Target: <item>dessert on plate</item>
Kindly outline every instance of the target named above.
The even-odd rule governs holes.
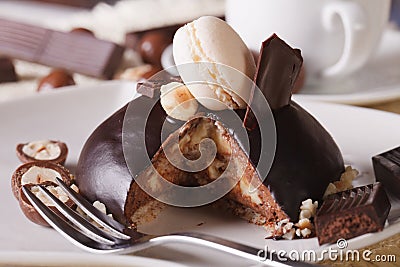
[[[330,135],[312,115],[290,99],[292,91],[302,65],[302,58],[299,50],[293,49],[275,35],[266,40],[262,45],[257,65],[246,46],[237,34],[223,21],[214,17],[202,17],[178,29],[173,41],[175,61],[183,83],[177,83],[175,79],[151,80],[146,84],[138,84],[138,91],[152,90],[150,94],[144,94],[119,110],[102,123],[88,139],[81,153],[76,174],[76,181],[81,193],[92,202],[96,200],[104,203],[114,218],[130,227],[134,227],[157,215],[164,205],[159,199],[174,199],[162,185],[159,178],[182,187],[199,187],[213,183],[226,176],[231,189],[218,203],[255,223],[262,225],[268,230],[268,236],[281,237],[290,227],[283,229],[289,222],[298,222],[300,210],[306,200],[321,201],[327,187],[330,183],[339,180],[345,170],[342,156],[338,147]],[[194,161],[202,156],[201,144],[205,139],[213,140],[217,154],[207,167],[197,171],[183,170],[170,162],[170,157],[182,153],[186,159]],[[261,120],[268,120],[271,110],[276,132],[276,147],[271,150],[261,149],[262,137]],[[189,74],[181,67],[185,64],[196,64],[202,61],[207,63],[197,70],[217,83],[191,84]],[[252,79],[271,107],[260,105],[260,95],[255,87],[242,86],[246,78]],[[224,119],[227,112],[234,112],[243,121],[241,127],[230,125],[230,121]],[[240,79],[225,71],[222,66],[228,66],[243,74]],[[260,169],[271,165],[266,177],[262,177]],[[266,155],[274,152],[271,162],[265,162]],[[161,135],[166,128],[168,135],[162,140]],[[246,137],[235,133],[240,130],[246,132]],[[249,144],[249,151],[244,146],[247,137]],[[188,203],[192,200],[188,194]]]

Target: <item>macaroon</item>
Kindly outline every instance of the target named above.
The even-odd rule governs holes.
[[[191,93],[202,105],[211,110],[236,109],[241,109],[246,108],[246,104],[250,96],[251,88],[251,83],[256,71],[256,67],[254,59],[249,49],[237,33],[224,21],[218,18],[210,16],[204,16],[180,28],[176,33],[173,40],[173,55],[179,74]],[[244,75],[237,75],[241,73]]]

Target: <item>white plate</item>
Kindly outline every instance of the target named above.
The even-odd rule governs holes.
[[[11,192],[10,183],[12,174],[19,164],[15,154],[15,147],[17,143],[49,138],[63,140],[69,145],[70,151],[67,166],[73,170],[78,158],[79,153],[86,139],[98,124],[133,97],[135,84],[127,82],[107,82],[95,87],[78,87],[61,90],[42,95],[6,103],[0,104],[0,122],[2,133],[0,143],[0,204],[0,263],[5,261],[5,255],[10,251],[17,251],[21,253],[29,251],[44,252],[62,252],[75,253],[81,251],[51,229],[40,227],[31,223],[24,218]],[[325,127],[330,131],[342,150],[346,162],[361,171],[361,176],[356,183],[365,183],[373,180],[371,161],[372,156],[399,145],[400,125],[400,116],[388,113],[346,106],[311,102],[301,102],[302,105],[318,118]],[[173,231],[200,231],[262,248],[267,245],[269,249],[299,250],[312,249],[320,251],[328,246],[319,246],[315,238],[305,240],[283,241],[264,240],[265,232],[261,227],[250,224],[238,218],[223,215],[216,211],[204,207],[195,209],[167,208],[157,219],[142,230],[155,234]],[[190,266],[250,266],[248,261],[207,249],[185,245],[172,244],[149,249],[136,255],[173,261]],[[380,233],[364,235],[349,241],[349,248],[360,248],[384,239],[400,231],[400,224],[393,224]],[[87,256],[88,264],[91,259]]]
[[[395,29],[388,28],[384,33],[380,45],[375,54],[366,64],[363,68],[346,78],[335,81],[327,81],[323,84],[315,86],[309,86],[304,88],[299,95],[301,99],[310,100],[315,100],[339,103],[363,105],[371,104],[393,100],[400,98],[400,31]]]
[[[61,267],[70,266],[77,267],[81,266],[88,267],[112,266],[127,267],[151,267],[155,266],[176,267],[185,267],[182,265],[177,263],[141,257],[136,256],[106,255],[101,255],[84,253],[70,252],[61,252],[15,251],[0,251],[0,267],[10,266],[19,267],[27,266],[34,267],[32,266]]]

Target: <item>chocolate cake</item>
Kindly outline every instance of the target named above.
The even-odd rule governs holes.
[[[276,126],[277,145],[275,157],[268,175],[254,192],[250,193],[250,184],[262,180],[256,166],[263,166],[263,153],[270,153],[260,149],[261,136],[259,126],[252,112],[262,112],[266,107],[258,105],[256,91],[248,110],[234,110],[244,122],[250,144],[250,154],[242,147],[243,141],[241,136],[231,134],[237,132],[225,121],[221,121],[223,111],[198,110],[203,116],[193,118],[185,122],[174,120],[167,116],[158,99],[158,91],[154,89],[154,97],[140,96],[114,114],[99,126],[88,139],[81,153],[77,169],[76,180],[81,194],[92,201],[97,200],[103,202],[116,219],[125,224],[133,227],[147,217],[155,216],[161,207],[161,203],[143,191],[136,181],[145,180],[158,194],[163,194],[163,188],[159,188],[154,169],[165,179],[175,184],[189,187],[207,184],[217,179],[226,168],[229,158],[234,167],[229,175],[235,184],[232,190],[223,199],[235,207],[247,209],[253,213],[255,222],[273,228],[280,222],[286,220],[297,221],[301,202],[307,199],[321,200],[328,184],[339,179],[344,169],[344,163],[339,149],[330,135],[310,114],[297,104],[290,100],[292,90],[302,64],[300,51],[292,49],[275,35],[263,43],[258,64],[255,82],[270,104]],[[211,165],[204,170],[190,173],[176,168],[170,163],[165,155],[168,149],[180,149],[186,158],[195,159],[199,152],[199,143],[205,138],[211,138],[217,146],[217,154]],[[135,154],[144,155],[128,167],[124,156],[123,137],[124,118],[128,111],[130,116],[124,122],[133,125],[146,125],[146,135],[141,127],[130,132],[129,139]],[[164,122],[171,135],[161,143],[161,129]],[[148,155],[154,168],[147,165],[144,159]],[[171,141],[175,135],[179,137],[179,143],[174,145]],[[149,106],[153,107],[149,116],[144,112]]]

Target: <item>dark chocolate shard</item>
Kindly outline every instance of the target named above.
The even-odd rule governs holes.
[[[300,50],[292,48],[275,34],[274,34],[262,43],[257,64],[257,70],[254,78],[254,82],[261,91],[268,102],[272,110],[276,110],[289,104],[291,99],[292,91],[300,72],[303,61]],[[254,96],[254,88],[250,98],[250,104],[247,109],[247,113],[244,122],[247,129],[254,129],[256,124],[254,115],[250,109],[261,109],[266,107],[257,107],[256,99]]]
[[[136,91],[141,94],[148,97],[153,98],[159,95],[161,86],[167,84],[171,82],[178,82],[182,83],[182,79],[180,77],[176,76],[172,76],[166,73],[167,72],[161,72],[163,73],[158,73],[155,75],[156,79],[151,77],[148,81],[140,82],[137,85]]]
[[[318,212],[315,221],[315,226],[319,244],[334,243],[339,239],[349,239],[361,235],[382,230],[390,210],[391,205],[382,184],[378,183],[368,185],[355,188],[342,192],[330,195],[326,198]]]
[[[4,19],[0,19],[0,53],[13,58],[33,62],[52,67],[64,69],[69,71],[106,79],[111,79],[115,71],[120,64],[122,59],[124,48],[111,42],[97,39],[90,35],[86,35],[67,32],[61,32],[48,29],[23,23],[16,22]]]
[[[291,98],[292,90],[301,68],[303,60],[300,51],[292,48],[288,45],[275,34],[262,43],[259,60],[257,66],[257,70],[255,78],[255,82],[262,92],[268,101],[271,108],[273,110],[280,108],[289,104]]]
[[[398,147],[393,149],[373,157],[372,159],[375,176],[377,181],[381,182],[390,195],[400,200],[400,147]]]
[[[18,80],[12,60],[6,57],[1,56],[1,52],[0,55],[0,83],[7,82],[15,82]]]

